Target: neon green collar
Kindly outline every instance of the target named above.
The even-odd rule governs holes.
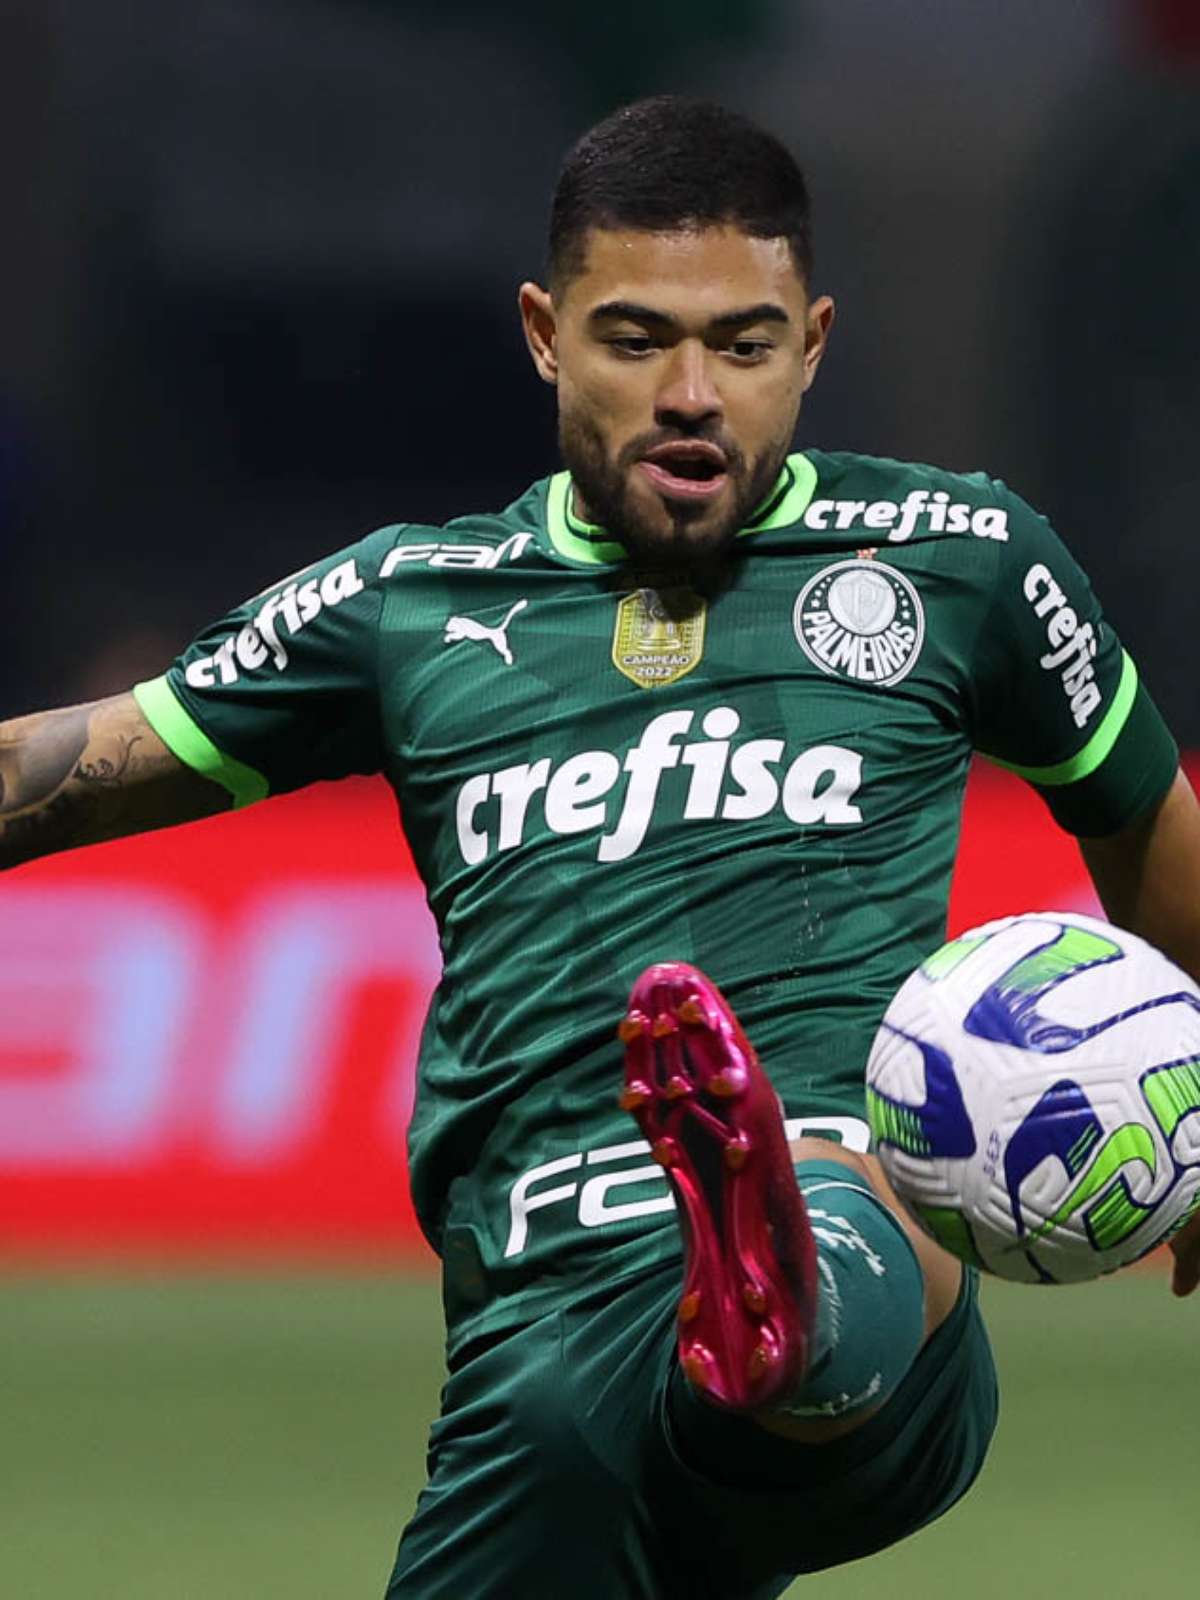
[[[558,553],[573,560],[595,565],[616,562],[625,558],[626,551],[603,527],[583,521],[574,510],[570,472],[562,471],[550,478],[547,499],[547,528],[551,542]],[[816,469],[801,452],[788,457],[773,490],[738,536],[742,537],[795,523],[803,515],[815,492],[818,476]]]

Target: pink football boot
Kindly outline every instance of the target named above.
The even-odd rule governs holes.
[[[686,1255],[683,1291],[678,1310],[678,1351],[685,1376],[709,1400],[729,1409],[754,1411],[781,1399],[798,1386],[807,1367],[817,1300],[816,1247],[794,1173],[777,1095],[718,987],[691,965],[670,961],[649,967],[636,982],[618,1034],[625,1047],[626,1073],[620,1104],[632,1113],[675,1189]]]

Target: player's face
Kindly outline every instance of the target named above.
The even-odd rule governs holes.
[[[709,563],[722,552],[771,491],[790,447],[803,394],[814,379],[834,311],[828,297],[810,302],[785,239],[755,239],[731,225],[661,233],[619,229],[590,231],[584,267],[554,297],[532,283],[522,286],[521,303],[527,337],[540,374],[558,388],[560,444],[576,487],[578,512],[619,536],[635,558],[689,567]]]

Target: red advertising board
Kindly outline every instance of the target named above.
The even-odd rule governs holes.
[[[408,1199],[404,1146],[420,1020],[438,969],[432,924],[396,824],[394,803],[383,784],[358,781],[311,790],[219,819],[32,864],[3,878],[0,926],[0,1245],[11,1250],[168,1249],[423,1250]],[[1040,802],[1019,781],[980,765],[969,786],[962,852],[952,900],[952,930],[1021,908],[1095,907],[1073,842],[1053,828]]]

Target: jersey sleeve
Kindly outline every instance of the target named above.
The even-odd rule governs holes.
[[[379,771],[384,762],[376,662],[381,593],[378,565],[398,530],[385,529],[267,589],[200,634],[162,677],[137,685],[133,692],[145,716],[170,749],[186,764],[229,789],[237,806],[321,780]]]
[[[1009,541],[998,546],[999,561],[989,605],[975,645],[970,689],[974,744],[983,755],[1018,774],[1038,790],[1061,826],[1079,836],[1100,836],[1117,831],[1153,806],[1169,788],[1178,766],[1178,749],[1120,640],[1104,616],[1086,577],[1046,521],[1012,492],[999,486],[1008,514]]]

